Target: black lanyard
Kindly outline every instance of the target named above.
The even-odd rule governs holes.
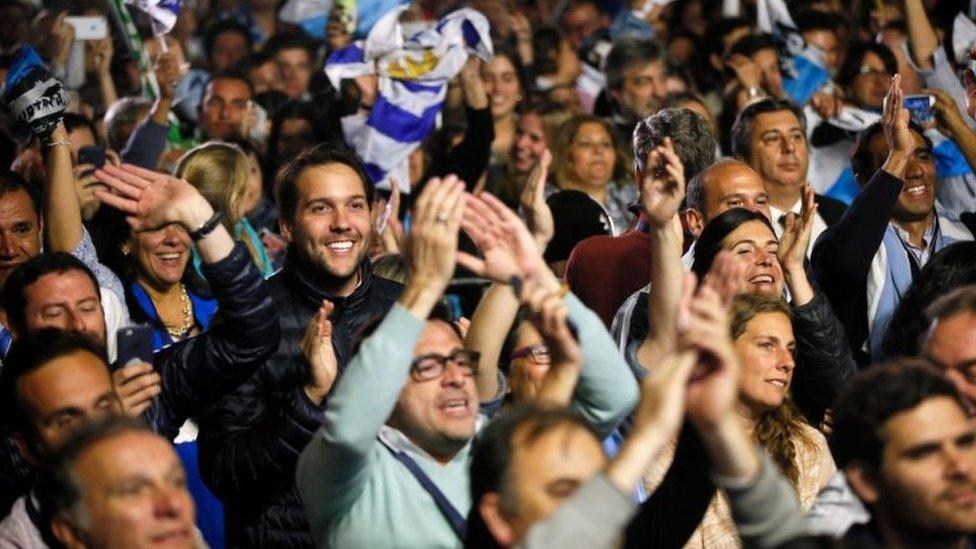
[[[447,519],[458,538],[463,541],[465,537],[466,527],[466,519],[453,505],[443,493],[413,459],[405,453],[380,437],[380,442],[390,451],[394,458],[404,465],[434,500],[442,515]]]
[[[913,281],[918,277],[922,266],[919,259],[914,252],[902,238],[896,227],[895,233],[907,256],[910,266]],[[934,216],[934,227],[930,241],[926,246],[929,252],[930,259],[935,252],[936,243],[940,236],[940,224],[937,212]]]

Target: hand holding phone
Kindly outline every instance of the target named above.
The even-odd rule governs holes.
[[[935,125],[935,114],[932,107],[935,105],[935,98],[931,95],[916,94],[912,95],[905,95],[903,105],[910,112],[911,120],[922,127],[927,129]]]
[[[105,17],[101,16],[70,16],[65,18],[65,22],[72,26],[75,31],[75,39],[80,41],[99,40],[107,37],[108,33],[107,21]]]

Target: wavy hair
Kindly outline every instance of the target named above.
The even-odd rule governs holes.
[[[795,488],[799,487],[800,472],[797,453],[798,448],[802,443],[816,449],[815,442],[808,436],[804,429],[806,421],[788,394],[781,405],[760,415],[757,419],[755,429],[755,436],[760,445],[765,449],[784,475]],[[758,294],[740,294],[735,297],[732,303],[730,313],[731,339],[736,340],[745,332],[749,324],[757,315],[769,313],[781,314],[791,321],[792,315],[788,306],[783,300]]]

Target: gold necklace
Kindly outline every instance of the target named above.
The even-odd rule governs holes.
[[[192,329],[194,322],[192,311],[191,304],[185,285],[180,282],[181,292],[181,300],[184,318],[182,324],[176,327],[165,326],[167,332],[174,341],[181,340]]]

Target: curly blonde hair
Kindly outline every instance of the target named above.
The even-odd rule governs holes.
[[[781,405],[760,415],[757,420],[755,428],[755,436],[760,445],[766,450],[785,476],[795,488],[799,487],[800,471],[797,456],[797,448],[801,443],[816,449],[815,441],[811,440],[805,429],[806,422],[802,414],[788,395]],[[734,298],[730,312],[731,335],[733,340],[737,340],[746,330],[749,324],[757,315],[769,313],[781,314],[792,321],[792,314],[786,303],[781,299],[758,294],[740,294]]]

